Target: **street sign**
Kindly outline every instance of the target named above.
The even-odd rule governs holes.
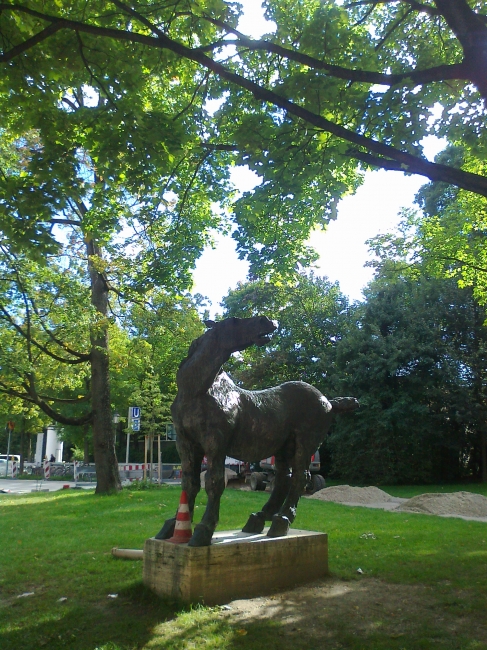
[[[127,433],[126,456],[126,464],[129,460],[130,432],[140,432],[140,423],[141,411],[140,407],[129,407],[128,412]]]
[[[140,431],[140,425],[141,411],[140,407],[129,407],[128,412],[128,429],[134,431]],[[134,423],[138,422],[138,428],[136,429],[134,424]]]

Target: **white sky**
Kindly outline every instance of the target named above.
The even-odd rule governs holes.
[[[352,300],[362,299],[362,290],[372,278],[373,269],[363,266],[369,257],[365,241],[379,234],[392,231],[399,222],[398,214],[402,208],[412,206],[414,197],[420,186],[427,182],[426,178],[418,176],[407,176],[400,172],[380,170],[366,173],[366,179],[355,195],[346,197],[338,203],[338,219],[329,224],[326,232],[313,232],[310,242],[320,255],[316,271],[333,281],[338,281],[342,292]],[[200,293],[209,298],[212,304],[210,311],[212,316],[222,311],[219,305],[222,298],[241,281],[245,281],[249,264],[237,258],[234,239],[218,236],[215,249],[206,249],[195,268],[193,293]],[[256,38],[272,30],[273,23],[263,21],[260,0],[242,0],[247,12],[239,23],[239,30]],[[256,177],[246,168],[235,168],[232,180],[241,192],[254,188]],[[427,139],[425,154],[430,160],[444,145],[435,138],[431,137]]]

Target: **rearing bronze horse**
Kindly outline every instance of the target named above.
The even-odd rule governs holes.
[[[243,319],[231,318],[217,322],[205,321],[208,330],[191,344],[186,358],[181,362],[177,374],[177,395],[171,409],[177,436],[177,448],[182,462],[182,489],[187,492],[191,517],[193,516],[195,499],[200,489],[200,474],[203,457],[208,457],[205,487],[208,497],[207,507],[189,542],[189,546],[206,546],[211,544],[212,536],[218,522],[220,501],[225,485],[225,457],[230,456],[245,462],[257,462],[266,457],[275,456],[276,472],[274,487],[268,500],[260,512],[251,514],[243,532],[261,533],[267,520],[273,522],[267,534],[270,538],[284,536],[295,518],[297,503],[304,490],[310,458],[324,439],[329,429],[333,413],[356,409],[359,403],[353,398],[339,398],[329,401],[316,389],[307,383],[298,381],[288,382],[273,388],[257,391],[247,391],[237,386],[220,367],[234,352],[243,350],[254,344],[260,346],[269,341],[267,335],[276,330],[278,324],[264,316]],[[174,535],[175,517],[167,520],[156,538],[166,539]]]

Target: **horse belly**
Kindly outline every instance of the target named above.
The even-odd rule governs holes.
[[[321,393],[313,387],[303,382],[289,382],[273,389],[254,392],[247,402],[244,397],[237,424],[230,442],[230,456],[247,462],[258,461],[275,454],[292,438],[310,448],[311,455],[324,439],[328,431],[332,420],[331,405]]]
[[[249,408],[245,408],[240,412],[229,442],[230,450],[228,455],[246,462],[256,462],[276,453],[285,443],[292,433],[292,428],[284,409],[271,409],[264,405],[260,405],[257,409],[253,404]]]

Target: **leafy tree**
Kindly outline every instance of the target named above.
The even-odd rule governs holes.
[[[347,330],[349,305],[346,298],[340,292],[338,285],[311,273],[299,275],[293,283],[274,284],[258,281],[241,284],[222,301],[226,316],[246,317],[263,314],[277,320],[278,328],[265,348],[250,348],[242,353],[232,369],[233,374],[248,388],[264,388],[289,380],[302,380],[312,384],[329,395],[333,383],[335,346]]]
[[[63,424],[63,438],[84,449],[87,462],[88,431],[87,426],[92,420],[89,361],[91,315],[86,310],[89,292],[81,260],[77,257],[75,248],[68,259],[69,249],[66,245],[62,259],[50,255],[47,263],[38,263],[20,255],[12,256],[7,249],[2,248],[4,273],[0,283],[0,391],[10,404],[3,420],[15,419],[18,423],[14,442],[24,448],[16,433],[37,432],[52,420]],[[189,297],[174,298],[162,292],[154,292],[146,306],[136,304],[118,313],[116,321],[109,324],[111,397],[116,408],[123,413],[147,380],[147,369],[153,362],[165,378],[158,380],[157,391],[170,390],[170,401],[175,395],[174,378],[177,366],[192,340],[201,333],[202,325],[193,302]],[[146,405],[144,423],[151,418],[153,410]],[[45,418],[36,416],[36,407]]]
[[[469,289],[458,289],[454,281],[429,278],[417,268],[413,278],[410,265],[400,266],[387,259],[381,266],[364,302],[350,307],[336,286],[321,278],[302,276],[296,284],[275,286],[261,281],[241,285],[224,299],[225,316],[244,316],[264,313],[278,320],[279,328],[265,349],[248,349],[230,367],[231,374],[246,387],[259,389],[289,380],[301,379],[314,385],[328,396],[353,395],[360,400],[361,408],[351,416],[337,418],[330,436],[322,448],[323,465],[336,477],[358,483],[432,482],[482,476],[483,468],[481,440],[486,412],[485,379],[485,356],[487,352],[487,336],[478,306]]]
[[[453,480],[468,476],[482,477],[481,441],[487,405],[484,392],[487,334],[470,291],[459,289],[454,281],[433,279],[423,275],[413,279],[389,268],[380,273],[366,292],[366,302],[356,309],[357,327],[338,344],[336,358],[336,374],[339,378],[338,393],[351,393],[360,399],[361,408],[352,419],[337,420],[329,442],[335,475],[359,483],[371,481],[385,483]]]
[[[177,393],[176,378],[177,369],[181,361],[186,355],[191,342],[203,333],[203,324],[198,310],[202,308],[202,298],[185,295],[174,296],[163,290],[154,290],[146,297],[150,302],[150,309],[136,303],[127,308],[121,318],[125,330],[116,330],[122,336],[124,344],[111,347],[112,400],[117,404],[123,404],[122,413],[128,404],[140,405],[142,409],[141,430],[142,435],[149,435],[151,450],[155,433],[165,433],[165,424],[172,420],[169,408]],[[174,443],[164,443],[160,452],[164,462],[180,462]],[[135,457],[142,457],[138,436],[134,433]],[[147,368],[153,369],[148,376]]]
[[[152,470],[154,443],[155,435],[164,435],[165,431],[165,423],[171,421],[170,408],[171,400],[168,400],[166,396],[162,394],[159,386],[160,382],[159,378],[152,368],[148,368],[143,379],[140,387],[133,395],[133,402],[140,406],[142,415],[141,422],[141,434],[148,438],[148,448],[150,453],[151,473],[152,479]]]
[[[202,308],[202,298],[197,296],[194,298],[188,294],[175,296],[164,290],[154,290],[148,297],[150,301],[150,309],[136,303],[130,307],[124,317],[124,325],[130,336],[129,340],[134,346],[138,346],[143,350],[139,373],[139,380],[144,374],[147,363],[151,365],[159,378],[159,384],[161,392],[166,395],[169,400],[173,400],[177,392],[176,379],[176,371],[181,361],[186,355],[191,342],[202,334],[204,330],[202,319],[199,312]],[[128,358],[132,359],[132,351]],[[113,381],[118,381],[114,376]]]
[[[416,197],[422,213],[410,219],[412,226],[415,230],[414,246],[416,255],[431,272],[439,276],[456,278],[461,287],[471,287],[476,298],[482,306],[487,304],[487,249],[485,242],[487,231],[487,206],[481,197],[460,190],[454,191],[440,183],[433,183],[422,187]],[[468,159],[462,149],[456,148],[443,152],[446,159],[458,158]],[[473,161],[468,161],[483,170],[486,165]]]
[[[36,408],[31,406],[20,400],[3,395],[0,410],[0,447],[1,453],[6,453],[8,445],[9,432],[6,426],[7,421],[14,421],[15,427],[10,436],[11,440],[10,453],[21,455],[21,464],[19,469],[22,473],[25,460],[28,460],[35,452],[36,439],[34,436],[41,431],[46,424],[47,420],[41,416]]]
[[[157,285],[176,291],[191,284],[190,270],[209,239],[209,229],[225,221],[211,208],[214,201],[224,202],[225,171],[215,175],[207,163],[210,154],[201,150],[197,125],[184,114],[185,102],[190,101],[191,91],[162,92],[163,79],[156,83],[147,73],[130,84],[130,91],[120,90],[127,102],[116,107],[97,96],[93,97],[84,83],[90,78],[83,64],[81,79],[76,69],[65,85],[61,99],[43,85],[33,85],[30,109],[23,111],[22,121],[7,99],[1,161],[0,206],[2,241],[10,260],[20,252],[39,262],[47,255],[64,254],[62,247],[71,246],[85,263],[86,291],[80,293],[90,303],[89,348],[84,354],[84,361],[89,360],[92,412],[85,416],[92,422],[95,458],[97,466],[97,492],[110,492],[120,487],[114,449],[110,407],[108,334],[110,310],[109,295],[117,295],[119,300],[139,300],[142,294]],[[119,83],[127,73],[116,60],[112,62],[112,73]],[[4,87],[0,92],[0,102],[12,93]],[[62,421],[52,409],[49,417]]]
[[[406,211],[397,233],[378,236],[370,243],[378,259],[370,264],[377,266],[381,275],[387,274],[391,277],[398,273],[413,279],[425,274],[439,278],[447,278],[456,281],[459,287],[467,290],[463,295],[469,296],[471,317],[469,323],[463,325],[471,333],[462,347],[468,358],[465,362],[470,369],[470,381],[471,397],[475,403],[473,410],[479,414],[485,411],[485,363],[483,343],[485,336],[485,305],[487,301],[487,262],[484,242],[485,224],[485,206],[480,197],[442,183],[431,183],[421,188],[415,200],[422,211]],[[487,482],[487,431],[481,415],[471,427],[476,432],[475,453],[483,480]],[[439,154],[438,159],[445,162],[460,161],[467,165],[479,167],[479,163],[472,160],[465,147],[451,147]],[[458,336],[463,332],[460,328]]]
[[[88,327],[90,314],[86,312],[87,288],[80,282],[77,262],[71,265],[53,263],[40,265],[20,254],[13,256],[5,245],[0,245],[0,393],[28,405],[37,407],[50,420],[54,419],[60,423],[81,425],[91,420],[91,412],[84,407],[89,396],[89,376],[85,370],[90,358]]]
[[[402,265],[405,269],[409,264],[411,274],[417,274],[420,268],[437,277],[455,278],[461,287],[471,287],[475,297],[482,306],[487,303],[487,254],[484,240],[487,226],[486,207],[484,200],[480,197],[443,183],[430,183],[421,187],[416,196],[416,203],[420,209],[403,210],[403,218],[396,232],[378,236],[370,242],[378,260],[368,263],[373,266],[383,264],[386,259],[388,264]],[[472,159],[462,146],[449,147],[437,156],[438,161],[473,166],[483,170],[484,164]]]

